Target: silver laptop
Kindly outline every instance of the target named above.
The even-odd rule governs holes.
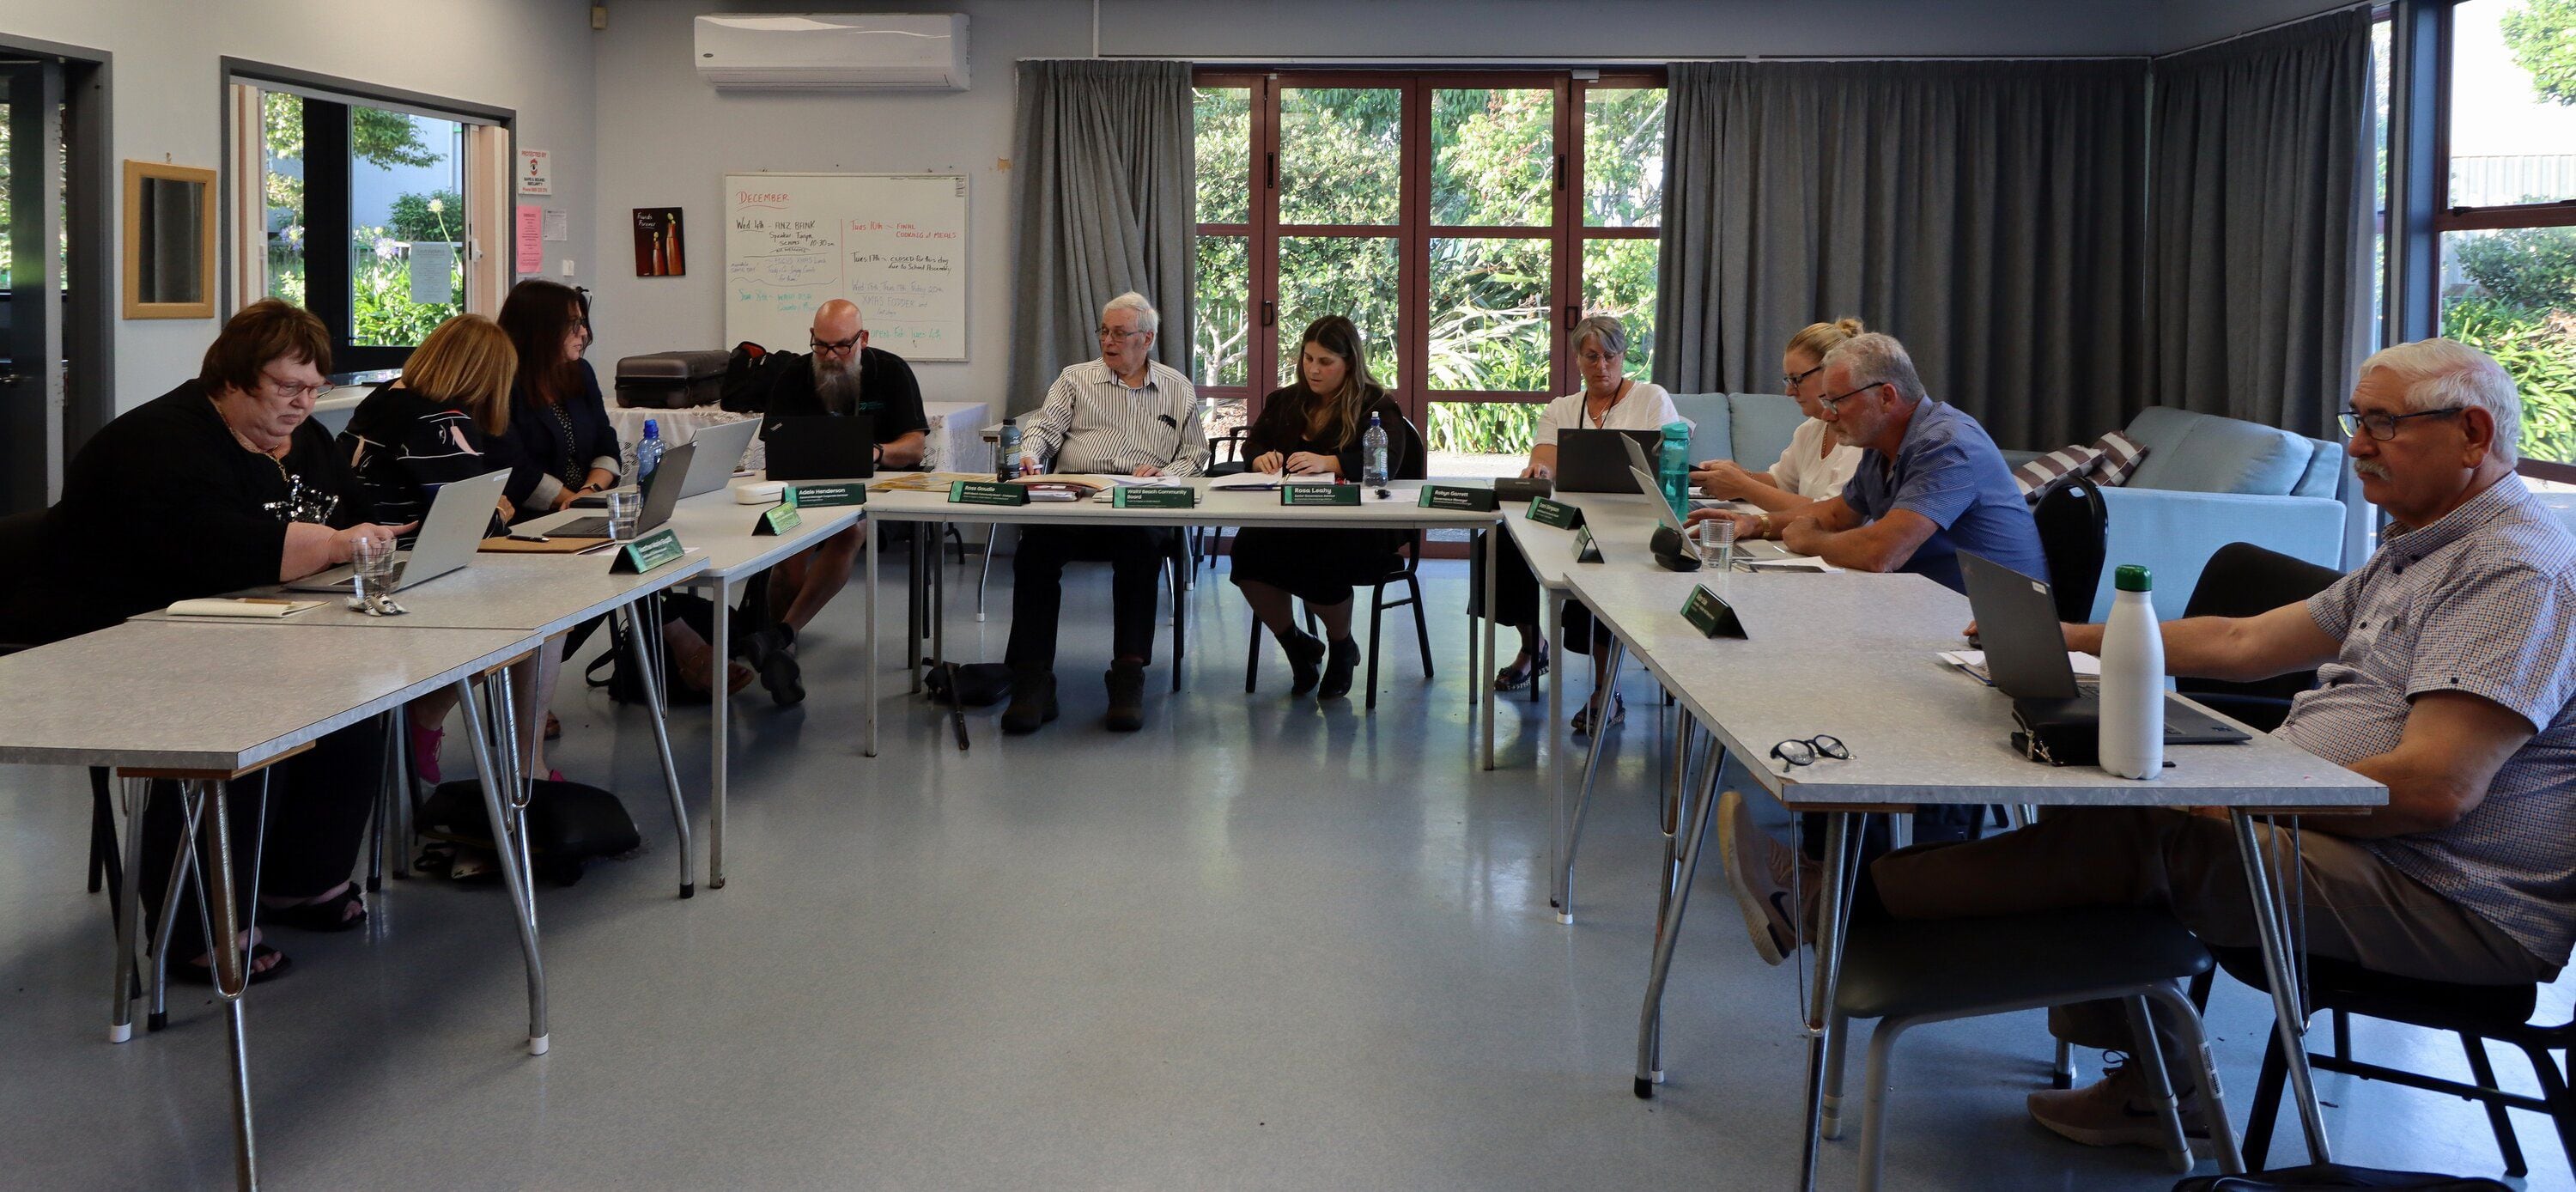
[[[1662,498],[1662,489],[1647,466],[1643,452],[1632,439],[1628,444],[1631,460],[1630,472],[1645,493],[1650,494],[1649,504],[1663,524],[1688,538],[1688,532],[1684,521],[1671,510],[1670,503]],[[1790,557],[1790,552],[1773,540],[1739,539],[1735,545],[1736,559],[1778,559]]]
[[[698,460],[710,454],[699,450],[699,440],[670,449],[643,488],[643,501],[636,528],[639,535],[657,528],[669,518],[686,484],[698,466]],[[545,528],[542,532],[552,538],[610,537],[612,529],[609,517],[598,516],[578,519]]]
[[[698,430],[687,445],[695,449],[677,496],[679,500],[722,489],[740,464],[754,435],[763,423],[760,418],[747,418],[738,421],[709,426]]]
[[[2098,684],[2083,684],[2073,671],[2050,585],[1970,552],[1958,552],[1989,673],[1996,688],[2018,700],[2059,701],[2077,713],[2095,714]],[[2165,696],[2164,724],[2166,744],[2226,743],[2248,740],[2249,734],[2189,705],[2170,693]]]
[[[439,488],[410,550],[397,553],[390,589],[404,590],[470,565],[494,515],[510,473],[506,468],[466,480],[451,482]],[[284,585],[288,590],[305,592],[350,591],[354,572],[350,566],[344,565]]]

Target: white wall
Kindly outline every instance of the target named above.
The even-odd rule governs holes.
[[[0,11],[0,35],[68,44],[113,55],[112,152],[117,157],[218,168],[222,131],[221,58],[229,56],[461,101],[516,110],[521,145],[554,150],[561,161],[588,162],[592,153],[593,60],[587,6],[565,0],[35,0],[10,0]],[[212,321],[120,321],[114,326],[118,409],[131,408],[193,375],[218,326]],[[566,171],[550,204],[570,210],[572,241],[548,247],[550,254],[589,246],[592,199],[586,170]]]

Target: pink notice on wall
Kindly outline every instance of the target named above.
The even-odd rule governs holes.
[[[540,274],[543,269],[542,233],[543,229],[543,209],[536,205],[521,204],[515,207],[515,272],[522,276]]]

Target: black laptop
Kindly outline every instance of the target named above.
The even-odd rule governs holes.
[[[1634,441],[1646,457],[1650,476],[1657,469],[1662,443],[1661,430],[1566,429],[1558,432],[1554,487],[1557,492],[1634,493],[1640,490],[1631,472],[1631,457],[1622,440]]]
[[[876,443],[872,416],[864,414],[841,415],[770,416],[761,434],[767,444],[766,479],[774,481],[806,481],[868,479],[874,475]]]
[[[2098,717],[2097,686],[2079,681],[2070,662],[2050,585],[1969,552],[1956,553],[1964,574],[1981,645],[1994,686],[2017,701],[2049,701],[2052,721]],[[2168,745],[2228,743],[2249,740],[2249,734],[2167,693],[2164,714],[2165,740]]]

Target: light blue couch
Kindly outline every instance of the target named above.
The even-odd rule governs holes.
[[[2142,563],[2154,571],[2156,609],[2160,618],[2179,618],[2209,558],[2228,542],[2245,541],[2326,566],[2344,567],[2347,525],[2358,509],[2341,445],[2244,421],[2159,406],[2141,411],[2123,432],[2147,450],[2136,474],[2122,487],[2101,489],[2109,514],[2106,566],[2096,591],[2093,617],[2107,616],[2113,571],[2120,564]],[[1769,394],[1675,394],[1675,406],[1695,425],[1691,459],[1731,458],[1746,468],[1766,468],[1776,461],[1802,417],[1789,397]],[[2016,466],[2038,453],[2006,450],[2007,461]]]

